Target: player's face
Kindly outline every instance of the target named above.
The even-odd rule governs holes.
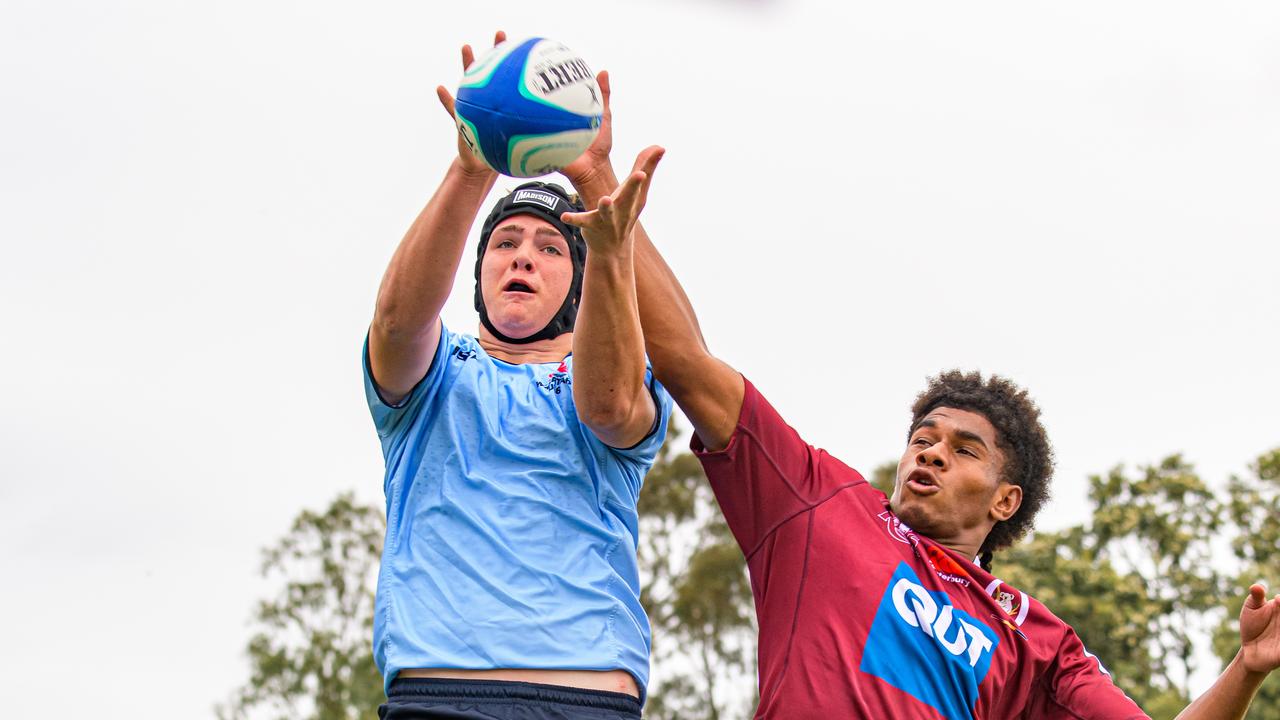
[[[555,227],[543,219],[529,215],[515,215],[501,222],[491,233],[481,266],[481,291],[490,320],[503,335],[514,338],[523,338],[543,330],[562,305],[572,283],[573,265],[567,241]]]
[[[928,414],[914,430],[899,464],[891,505],[901,520],[921,534],[945,544],[980,544],[997,520],[1009,519],[1020,503],[1021,490],[1000,479],[1004,458],[996,443],[996,430],[987,418],[979,413],[941,406]]]

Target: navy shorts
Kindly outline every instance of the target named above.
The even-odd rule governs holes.
[[[388,693],[388,702],[379,708],[379,719],[384,720],[638,720],[642,717],[639,699],[627,694],[522,682],[423,678],[400,678],[393,681]]]

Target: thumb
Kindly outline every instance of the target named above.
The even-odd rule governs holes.
[[[454,98],[444,86],[437,86],[436,93],[441,104],[450,115],[456,119],[456,104]]]
[[[1265,586],[1256,583],[1251,586],[1249,590],[1249,595],[1245,603],[1244,608],[1251,610],[1255,610],[1260,608],[1265,604],[1266,600],[1265,594],[1266,590]]]
[[[609,74],[607,70],[601,70],[597,75],[597,84],[601,90],[602,102],[604,108],[604,112],[608,113],[610,109],[611,88]]]

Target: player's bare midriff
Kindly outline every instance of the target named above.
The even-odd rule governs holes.
[[[406,669],[399,672],[397,677],[473,680],[494,680],[535,683],[609,692],[623,693],[639,698],[638,688],[631,674],[623,670],[599,671],[575,670],[505,669],[470,670],[457,669],[429,668],[425,669]]]

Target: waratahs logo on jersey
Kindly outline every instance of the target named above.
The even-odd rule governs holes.
[[[999,638],[987,625],[952,604],[946,593],[927,589],[909,565],[903,561],[894,573],[877,610],[864,651],[860,670],[877,677],[932,707],[949,720],[971,719],[979,687],[988,672]]]

